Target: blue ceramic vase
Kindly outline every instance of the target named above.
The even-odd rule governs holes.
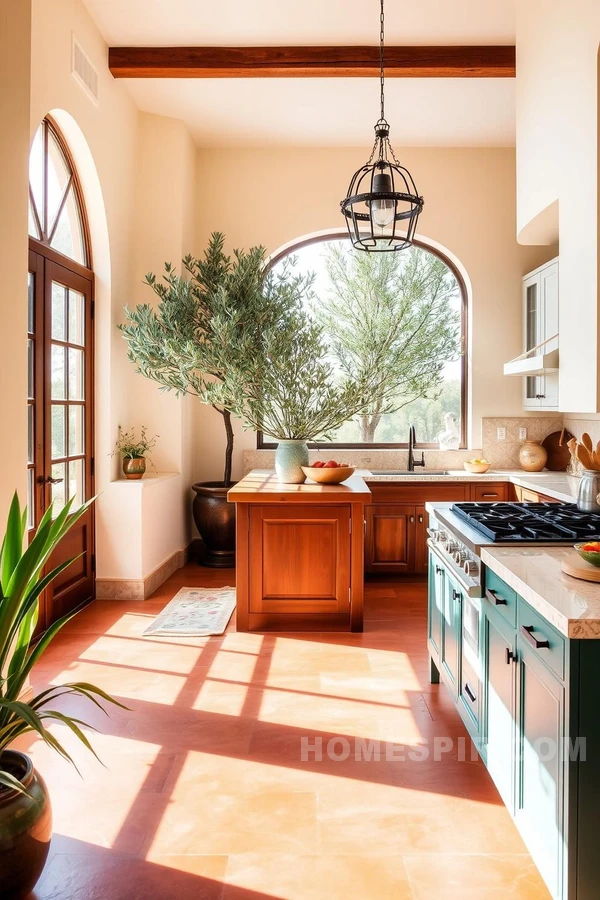
[[[296,440],[280,440],[276,449],[275,462],[275,468],[278,479],[281,483],[288,484],[299,484],[304,482],[306,477],[300,466],[308,466],[309,462],[308,450],[306,441]]]

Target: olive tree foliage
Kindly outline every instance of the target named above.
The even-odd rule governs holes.
[[[231,416],[240,417],[245,424],[278,439],[308,439],[330,433],[351,417],[364,411],[378,386],[379,376],[368,364],[357,374],[339,377],[327,355],[323,329],[310,314],[313,277],[295,273],[292,260],[276,270],[265,268],[265,249],[235,250],[231,258],[224,253],[224,235],[214,232],[202,259],[187,256],[183,261],[185,276],[179,275],[169,263],[161,280],[150,272],[145,279],[160,301],[154,307],[146,303],[125,311],[127,322],[120,327],[127,344],[129,357],[139,373],[157,382],[163,389],[196,396],[202,403],[210,405],[222,415],[226,434],[224,485],[230,485],[234,439]]]
[[[418,398],[436,398],[442,385],[445,364],[460,357],[460,316],[453,306],[459,289],[456,279],[446,264],[435,255],[416,247],[397,253],[359,253],[350,251],[340,242],[330,243],[326,253],[326,268],[330,289],[319,296],[314,308],[317,321],[324,329],[337,366],[344,375],[366,370],[375,370],[379,377],[379,391],[374,394],[367,408],[360,416],[361,442],[372,443],[383,414],[394,412]]]

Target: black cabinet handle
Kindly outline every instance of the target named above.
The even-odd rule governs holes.
[[[492,601],[496,606],[507,605],[507,600],[501,597],[493,591],[489,589],[486,589],[486,595],[490,601]]]
[[[473,692],[468,683],[464,683],[464,691],[467,696],[471,701],[472,702],[476,702],[476,696]]]
[[[444,573],[444,569],[441,567],[436,565],[435,570],[436,574],[438,574],[439,575]]]
[[[534,626],[521,626],[521,634],[534,649],[549,649],[551,644],[546,640],[538,640],[533,634]]]
[[[509,648],[507,646],[506,651],[506,664],[509,665],[513,662],[517,662],[517,657],[515,653]]]
[[[462,598],[462,594],[454,589],[453,590],[452,594],[453,600],[458,600],[459,602]]]

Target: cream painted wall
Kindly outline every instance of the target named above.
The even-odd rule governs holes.
[[[598,51],[600,40],[600,3],[595,0],[517,0],[517,228],[520,241],[525,244],[542,243],[560,237],[560,408],[566,412],[583,411],[591,414],[600,411],[598,284]]]
[[[553,256],[557,248],[521,248],[515,239],[515,155],[511,149],[395,149],[403,164],[408,166],[426,203],[419,224],[420,235],[445,247],[461,262],[472,285],[471,344],[472,413],[471,446],[481,447],[481,416],[518,416],[522,414],[521,380],[505,378],[502,369],[504,362],[522,351],[521,275]],[[365,154],[358,150],[308,149],[199,151],[196,201],[198,254],[213,230],[225,231],[229,248],[262,243],[270,253],[290,241],[313,232],[340,228],[339,201],[345,194],[351,173],[363,162]],[[199,480],[222,478],[223,437],[220,417],[212,409],[195,408],[194,477]],[[234,476],[240,476],[242,449],[255,447],[255,433],[244,432],[237,422]]]
[[[29,36],[31,28],[31,3],[27,0],[5,0],[0,6],[0,137],[0,265],[2,272],[2,290],[0,294],[0,333],[2,337],[2,363],[0,367],[0,420],[3,424],[3,439],[0,445],[0,523],[5,521],[13,491],[18,490],[23,503],[26,495],[27,435],[27,413],[25,401],[27,389],[27,162],[29,143],[29,100],[30,78]]]

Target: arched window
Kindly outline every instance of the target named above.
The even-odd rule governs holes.
[[[38,128],[31,148],[29,170],[29,235],[43,244],[86,267],[90,268],[90,255],[80,187],[69,153],[57,130],[47,117]]]
[[[27,460],[28,522],[31,537],[50,504],[56,516],[70,499],[74,511],[94,495],[94,411],[93,407],[94,287],[89,238],[82,194],[74,165],[67,147],[54,122],[47,117],[37,130],[30,153],[29,219],[28,344],[28,454]],[[38,621],[38,631],[49,627],[55,620],[90,600],[94,594],[94,514],[92,506],[80,517],[57,552],[55,563],[68,556],[76,557],[76,562],[45,591]]]
[[[449,447],[466,447],[467,419],[467,359],[463,350],[467,345],[467,295],[463,279],[454,265],[437,251],[419,243],[400,253],[364,253],[353,250],[348,238],[334,235],[308,239],[288,248],[271,262],[274,268],[281,266],[287,257],[294,256],[296,272],[315,275],[314,292],[309,311],[324,328],[330,345],[333,363],[342,372],[352,374],[375,348],[380,356],[380,368],[392,390],[392,398],[386,408],[377,404],[366,414],[344,424],[335,435],[333,447],[407,447],[410,426],[415,425],[418,447],[437,447],[441,442]],[[267,436],[259,435],[258,447],[274,446]]]

